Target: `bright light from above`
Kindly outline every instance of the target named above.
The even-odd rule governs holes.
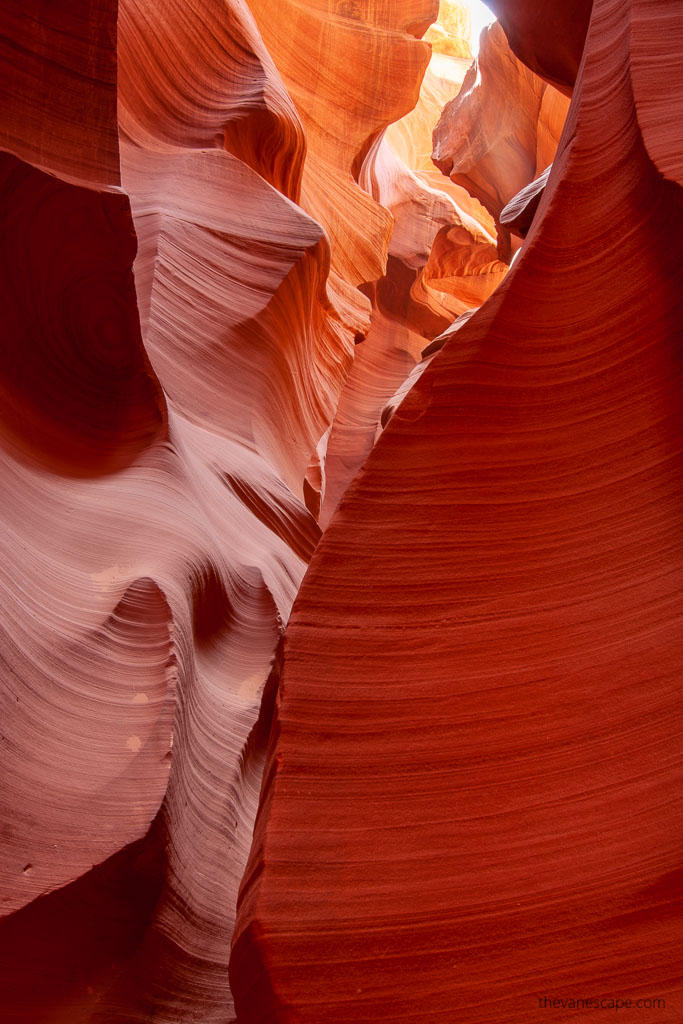
[[[479,49],[479,37],[483,28],[496,20],[494,16],[481,0],[468,0],[467,5],[470,10],[472,26],[472,31],[471,42],[472,52],[476,55]]]

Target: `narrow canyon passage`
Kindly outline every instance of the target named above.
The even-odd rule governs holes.
[[[3,332],[0,354],[0,471],[2,482],[0,669],[0,1020],[9,1024],[511,1024],[618,1019],[680,1024],[680,692],[682,622],[681,369],[683,182],[681,5],[663,0],[494,0],[489,4],[423,0],[5,0],[0,17],[0,202]]]

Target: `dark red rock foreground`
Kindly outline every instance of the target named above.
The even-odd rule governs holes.
[[[253,846],[241,890],[231,966],[238,1019],[245,1024],[347,1024],[370,1021],[471,1024],[609,1019],[600,1006],[571,1011],[560,999],[661,999],[666,1006],[622,1009],[618,1020],[679,1023],[683,1018],[681,893],[680,682],[683,659],[682,323],[683,192],[672,180],[682,158],[679,130],[657,115],[642,61],[648,53],[679,78],[682,13],[646,0],[595,0],[584,63],[548,186],[520,257],[497,293],[443,347],[400,407],[343,500],[310,566],[286,632],[284,664]]]
[[[681,378],[683,215],[683,11],[671,0],[594,0],[500,0],[473,64],[468,7],[457,0],[237,0],[5,0],[0,22],[0,1024],[525,1024],[612,1019],[643,1024],[682,1024],[680,888],[680,695],[683,637]]]

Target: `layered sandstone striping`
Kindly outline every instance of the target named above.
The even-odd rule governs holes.
[[[417,38],[437,12],[433,3],[328,10],[300,5],[124,0],[117,5],[10,8],[4,27],[2,88],[9,105],[1,136],[5,343],[1,365],[4,595],[3,820],[10,823],[0,863],[4,917],[0,925],[4,1014],[18,1024],[169,1020],[229,1021],[232,1016],[227,963],[237,890],[250,841],[277,670],[276,647],[303,572],[321,533],[313,515],[322,500],[324,443],[358,342],[368,329],[370,302],[356,287],[384,275],[392,218],[354,179],[381,131],[415,103],[429,48]],[[363,62],[371,78],[349,73]]]
[[[635,55],[639,30],[672,68],[678,40],[667,5],[595,0],[586,49],[560,149],[521,254],[498,291],[443,345],[394,416],[343,500],[314,556],[285,637],[283,670],[253,846],[241,891],[231,970],[240,1022],[381,1021],[490,1022],[568,1019],[552,998],[658,998],[660,1020],[678,1024],[682,997],[677,964],[683,929],[678,908],[681,824],[678,678],[681,664],[681,357],[683,197],[669,177],[680,158],[677,131],[659,125]],[[593,1002],[581,1016],[596,1023],[605,1012]]]
[[[678,96],[681,19],[667,2],[598,0],[560,154],[549,172],[582,56],[590,4],[495,2],[505,31],[489,29],[473,71],[464,6],[444,3],[436,25],[434,0],[322,3],[316,0],[125,0],[8,3],[0,32],[0,201],[3,331],[0,371],[1,588],[0,1003],[10,1024],[228,1024],[235,1019],[227,970],[239,881],[243,882],[230,976],[240,1022],[530,1021],[540,994],[617,993],[666,997],[662,1021],[678,1024],[675,811],[672,807],[676,674],[680,661],[680,266],[682,146],[668,98]],[[282,632],[310,558],[314,558],[284,645]],[[528,239],[502,286],[517,239]],[[247,863],[264,768],[261,810]]]
[[[511,241],[509,231],[500,224],[500,213],[509,201],[552,163],[567,112],[568,100],[519,61],[512,52],[500,25],[496,23],[483,31],[477,60],[468,71],[460,93],[446,105],[434,133],[434,161],[440,169],[479,200],[495,220],[498,229],[500,254],[508,260],[516,247]]]
[[[369,151],[361,167],[359,182],[394,217],[386,273],[364,291],[372,302],[370,331],[356,350],[353,365],[341,396],[326,448],[325,463],[326,488],[320,524],[326,526],[348,484],[372,448],[382,428],[383,409],[420,360],[423,349],[461,313],[482,304],[502,280],[508,265],[497,257],[494,222],[483,207],[460,186],[440,175],[431,158],[433,130],[444,105],[458,94],[472,59],[469,40],[470,14],[461,3],[443,3],[437,21],[427,33],[434,49],[415,108],[391,126]]]

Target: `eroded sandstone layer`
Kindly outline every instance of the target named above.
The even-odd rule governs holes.
[[[683,194],[677,183],[681,152],[678,129],[665,123],[656,78],[680,58],[681,14],[648,0],[595,0],[584,54],[560,148],[523,250],[497,292],[443,345],[394,416],[345,496],[315,554],[286,632],[283,669],[253,845],[241,891],[231,970],[239,1018],[244,1024],[391,1021],[473,1024],[573,1019],[575,1012],[551,1000],[582,998],[663,999],[658,1009],[629,1009],[630,1020],[680,1022],[683,1012],[680,972],[680,698],[677,692],[682,661],[681,372]],[[523,40],[557,81],[567,82],[580,57],[573,49],[573,29],[563,37],[573,59],[537,47],[519,20]],[[592,1003],[580,1019],[598,1023],[606,1012]],[[513,19],[535,5],[499,4]],[[565,23],[570,4],[543,4]],[[649,85],[645,66],[656,50],[658,67]]]
[[[515,58],[499,22],[482,32],[480,53],[468,70],[461,91],[445,105],[433,136],[433,160],[440,169],[480,201],[496,222],[500,254],[507,259],[517,246],[501,221],[502,210],[518,193],[546,169],[552,162],[564,124],[568,107],[568,99]]]
[[[6,0],[0,17],[1,479],[0,764],[0,1019],[11,1024],[343,1024],[358,1021],[504,1022],[566,1019],[536,997],[617,992],[665,997],[668,1024],[683,1020],[673,980],[681,932],[671,906],[676,887],[675,684],[680,665],[680,279],[683,143],[669,104],[680,94],[681,15],[664,0],[597,0],[583,59],[590,4],[495,2],[502,25],[487,30],[473,65],[467,5],[449,0],[259,0]],[[282,636],[309,562],[311,566],[284,641]]]
[[[423,272],[436,229],[461,222],[447,190],[428,190],[397,157],[389,161],[391,184],[381,185],[378,152],[385,127],[414,109],[431,49],[419,38],[438,13],[433,0],[368,5],[190,0],[130,0],[99,4],[6,3],[0,26],[0,210],[3,260],[0,444],[2,487],[2,743],[0,887],[1,1019],[22,1024],[199,1020],[224,1024],[234,1018],[227,969],[238,887],[249,848],[278,673],[278,644],[298,586],[320,535],[319,515],[325,492],[325,447],[358,349],[386,305],[399,328],[404,300],[417,326],[410,359],[397,373],[382,369],[369,427],[371,445],[384,407],[425,347],[453,318],[449,302],[430,291]],[[374,298],[390,278],[388,246],[419,282],[419,294],[396,303]],[[491,250],[487,228],[473,221],[469,233],[444,247],[453,265],[474,245]],[[441,46],[463,49],[455,28],[468,20],[464,8],[452,3]],[[432,102],[428,135],[441,107]],[[416,222],[429,209],[427,229]]]

